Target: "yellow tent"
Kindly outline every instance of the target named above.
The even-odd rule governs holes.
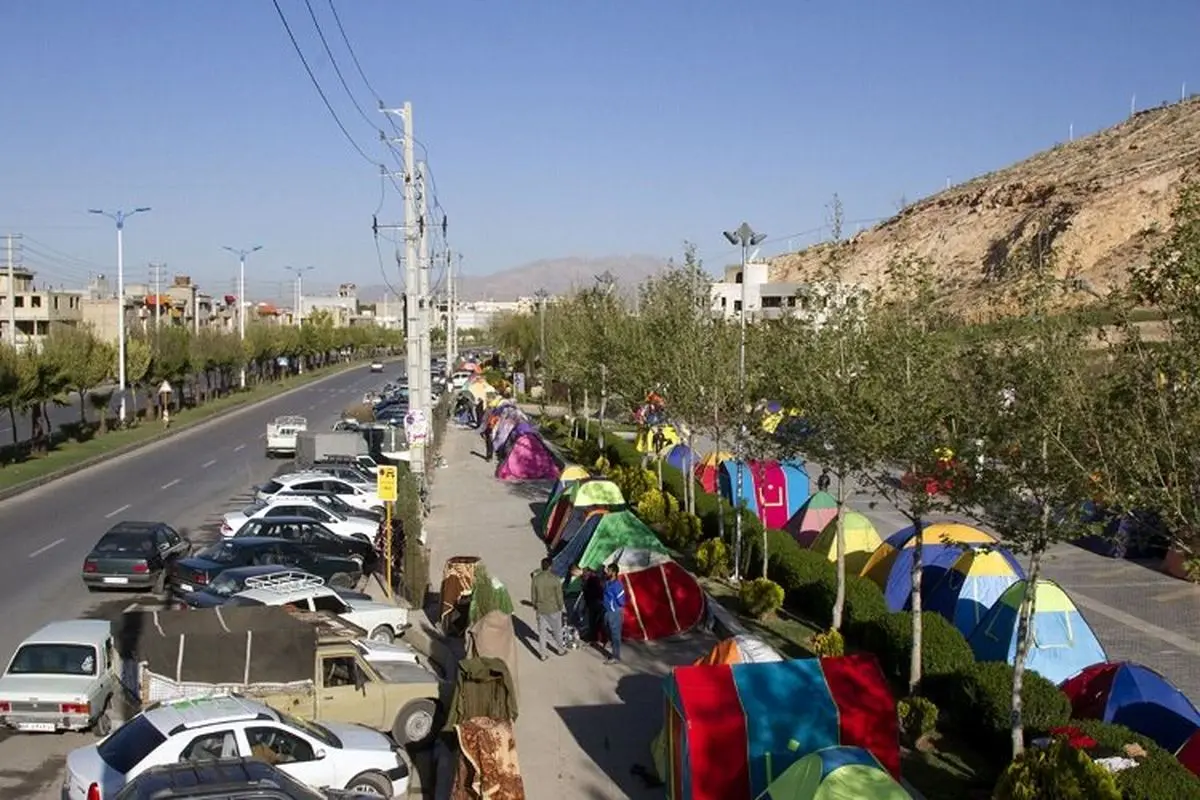
[[[587,469],[579,465],[571,464],[564,468],[559,478],[560,482],[578,481],[587,479],[591,476]]]
[[[635,443],[638,453],[654,453],[658,455],[664,455],[673,447],[683,441],[673,425],[663,424],[656,426],[639,428]],[[654,447],[655,435],[660,432],[664,443],[657,452]]]
[[[491,397],[499,395],[494,389],[486,380],[475,380],[468,384],[467,391],[478,401],[484,401]]]
[[[883,542],[873,524],[866,516],[854,511],[846,511],[844,524],[845,536],[846,570],[848,575],[859,574],[867,562]],[[810,545],[810,549],[827,556],[832,563],[837,561],[837,520],[836,515]]]

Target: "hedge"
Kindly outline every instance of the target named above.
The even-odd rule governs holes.
[[[1120,753],[1126,744],[1137,744],[1145,751],[1146,757],[1138,759],[1140,765],[1115,773],[1116,782],[1125,800],[1156,800],[1163,797],[1172,800],[1200,800],[1200,779],[1183,766],[1174,756],[1151,740],[1122,726],[1090,720],[1072,720],[1069,724],[1076,727],[1096,741],[1100,748]]]
[[[912,631],[913,617],[908,611],[885,614],[860,624],[856,630],[854,638],[859,646],[875,654],[885,674],[897,689],[903,692],[908,689],[913,643]],[[923,626],[922,641],[922,678],[931,678],[965,672],[975,665],[973,653],[962,634],[949,621],[935,612],[923,612],[921,617]]]

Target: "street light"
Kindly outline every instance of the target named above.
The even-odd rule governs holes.
[[[745,442],[747,430],[744,416],[746,403],[746,340],[747,292],[746,267],[750,248],[759,245],[767,238],[765,234],[757,233],[744,221],[736,230],[722,232],[729,244],[741,247],[741,296],[739,320],[739,356],[738,379],[741,418],[737,446],[737,458],[735,508],[735,540],[733,577],[735,581],[740,579],[743,526],[742,521],[742,507],[744,503],[743,471],[745,464]]]
[[[607,407],[607,364],[602,361],[600,365],[601,377],[601,393],[598,426],[598,445],[603,453],[605,449],[604,434],[604,424]],[[608,298],[611,294],[616,284],[616,277],[607,269],[603,274],[594,276],[597,283],[601,297]],[[607,332],[607,327],[604,321],[607,317],[608,308],[605,308],[601,323],[602,329],[602,338],[606,340]]]
[[[302,327],[302,280],[303,274],[314,269],[313,266],[300,267],[286,266],[285,269],[296,275],[296,282],[295,299],[296,301],[295,312],[296,325]]]
[[[545,305],[549,295],[544,288],[540,288],[533,294],[538,301],[539,319],[539,344],[540,378],[542,385],[541,399],[544,406],[547,387],[545,379],[546,365],[545,315]]]
[[[228,246],[223,246],[224,249],[238,256],[239,261],[238,306],[238,317],[239,339],[244,342],[245,336],[245,266],[246,256],[262,249],[262,245],[256,245],[248,249],[238,249]],[[243,363],[240,373],[240,387],[244,389],[246,385],[246,372],[243,358]]]
[[[118,380],[120,398],[119,411],[119,419],[122,426],[126,423],[126,342],[124,293],[123,254],[123,233],[125,221],[136,214],[150,211],[151,207],[138,207],[128,212],[121,210],[110,212],[100,209],[88,209],[88,213],[102,215],[114,221],[116,225],[117,243],[117,280],[118,310]]]

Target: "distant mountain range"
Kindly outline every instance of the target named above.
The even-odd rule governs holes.
[[[464,301],[484,300],[511,301],[532,295],[540,288],[552,295],[565,295],[576,289],[594,285],[596,276],[609,272],[616,278],[623,293],[630,291],[647,278],[661,271],[667,264],[666,258],[643,255],[628,255],[591,258],[573,257],[540,260],[486,275],[464,275],[458,288],[458,297]],[[380,285],[359,286],[359,299],[363,302],[376,302],[382,299],[388,287]]]

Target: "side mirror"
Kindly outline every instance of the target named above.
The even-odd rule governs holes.
[[[356,664],[354,670],[354,682],[356,690],[365,693],[366,678],[360,666]]]
[[[327,755],[325,749],[317,749],[314,753],[313,759],[319,761],[325,759]]]

